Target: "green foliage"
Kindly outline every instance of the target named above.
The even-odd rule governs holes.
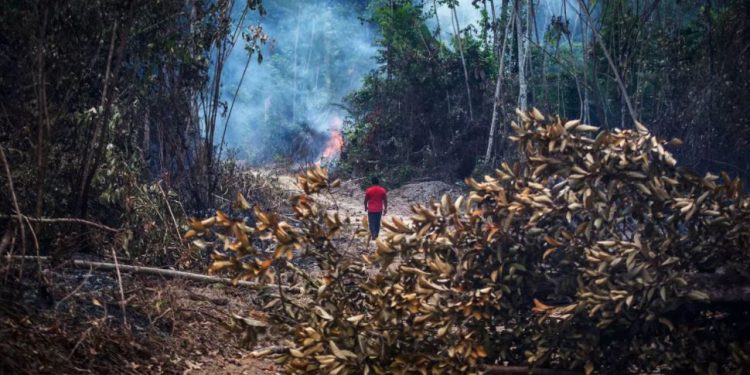
[[[462,66],[458,52],[447,47],[427,28],[421,7],[407,1],[375,8],[372,20],[381,32],[380,47],[378,59],[383,65],[366,77],[363,87],[348,97],[353,119],[346,132],[346,148],[342,156],[342,168],[356,175],[377,173],[397,184],[428,174],[446,178],[465,177],[456,172],[457,166],[467,159],[475,160],[481,152],[485,132],[480,124],[489,122],[491,111],[488,101],[496,72],[494,54],[489,46],[469,32],[462,33],[460,37],[469,66],[471,91],[475,92],[476,119],[474,123],[469,122]]]
[[[699,170],[727,168],[734,174],[750,176],[750,156],[741,152],[732,160],[726,157],[736,148],[750,145],[748,110],[750,98],[746,93],[750,88],[747,41],[749,33],[744,16],[750,16],[750,5],[737,0],[719,3],[648,1],[642,4],[625,1],[587,2],[593,18],[590,22],[577,6],[567,5],[565,13],[554,16],[543,31],[533,24],[527,70],[530,104],[568,118],[580,117],[608,128],[627,128],[633,125],[620,89],[613,79],[614,75],[591,28],[595,26],[610,55],[642,122],[652,124],[655,134],[681,137],[688,145],[676,153],[683,161]],[[425,18],[433,15],[431,10],[425,15],[419,5],[399,1],[378,4],[372,20],[381,32],[379,60],[383,65],[369,76],[363,87],[349,97],[355,131],[349,132],[343,167],[356,176],[376,170],[387,175],[397,164],[408,164],[420,175],[448,178],[464,176],[456,171],[463,160],[477,160],[486,147],[492,110],[491,101],[499,62],[488,41],[491,31],[498,31],[499,39],[493,44],[502,44],[504,28],[509,12],[496,12],[499,22],[491,30],[487,12],[481,11],[478,31],[464,29],[460,34],[469,73],[475,121],[469,122],[462,69],[453,36],[453,48],[445,45],[426,29]],[[518,97],[518,35],[510,29],[499,106],[500,121],[511,121]],[[504,158],[515,157],[501,137],[493,153]],[[530,11],[528,3],[520,2],[521,19]],[[456,7],[457,2],[438,2]],[[534,12],[547,11],[536,6]]]
[[[206,204],[204,186],[195,180],[206,171],[200,167],[200,139],[196,99],[211,74],[209,53],[214,44],[228,35],[218,2],[195,2],[173,1],[137,2],[67,0],[42,3],[12,0],[0,5],[0,39],[5,55],[0,61],[0,99],[3,115],[0,145],[7,153],[21,212],[27,215],[45,217],[78,217],[124,228],[153,222],[153,211],[140,219],[134,217],[128,202],[146,195],[138,190],[160,179],[165,191],[174,191],[189,208]],[[44,230],[39,234],[43,249],[54,248],[43,245],[57,242],[55,231]],[[91,241],[78,241],[77,250],[102,248]],[[9,200],[3,200],[0,204],[2,212],[11,212]],[[70,232],[79,237],[81,228],[73,227],[59,232]],[[259,0],[250,4],[261,12]],[[4,172],[1,185],[8,186]],[[179,236],[172,234],[169,241],[176,241]],[[131,249],[134,253],[144,249]]]

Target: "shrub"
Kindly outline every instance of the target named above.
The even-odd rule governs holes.
[[[524,154],[524,164],[504,164],[481,182],[467,178],[470,194],[454,198],[447,196],[426,206],[414,206],[410,224],[395,218],[384,223],[386,237],[377,241],[376,252],[360,261],[349,258],[335,239],[349,223],[314,200],[315,194],[338,186],[318,167],[298,177],[303,192],[293,198],[294,226],[276,214],[256,211],[257,223],[253,228],[220,212],[214,217],[193,223],[189,236],[221,235],[224,250],[215,252],[210,272],[229,272],[237,280],[258,279],[278,282],[278,294],[267,295],[268,324],[291,339],[283,350],[260,350],[257,355],[274,353],[289,373],[476,373],[503,363],[602,373],[688,373],[739,373],[750,365],[747,318],[747,294],[735,284],[748,278],[740,272],[727,284],[731,269],[747,270],[750,233],[750,203],[739,180],[724,175],[699,177],[679,167],[665,147],[669,143],[658,139],[639,123],[634,130],[602,131],[574,120],[563,124],[559,118],[547,119],[536,110],[518,114],[522,124],[513,124],[513,140]],[[303,286],[298,304],[281,287],[280,274],[294,275]],[[293,256],[315,259],[322,272],[315,277],[291,264]],[[246,325],[253,333],[257,325]],[[367,236],[361,227],[356,233]]]

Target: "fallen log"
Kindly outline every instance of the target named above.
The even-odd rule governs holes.
[[[113,263],[100,262],[83,260],[72,260],[68,263],[77,268],[86,268],[98,270],[115,271],[119,267],[120,272],[129,272],[154,275],[214,283],[219,283],[227,285],[240,286],[256,289],[275,289],[279,286],[268,284],[261,284],[245,281],[238,281],[235,283],[232,279],[214,276],[160,268],[118,264],[118,267]],[[6,256],[6,259],[22,259],[31,260],[50,261],[51,257],[41,256],[25,256],[15,255],[13,256]],[[299,292],[300,288],[296,287],[282,286],[285,291]]]
[[[102,224],[86,220],[77,218],[44,218],[46,217],[39,218],[22,215],[15,214],[13,215],[0,215],[0,219],[22,218],[32,222],[41,223],[45,223],[58,224],[65,223],[69,224],[72,223],[86,225],[90,226],[106,231],[116,233],[120,232],[120,229],[116,229]]]

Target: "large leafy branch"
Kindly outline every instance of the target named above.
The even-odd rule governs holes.
[[[209,272],[229,272],[236,280],[263,279],[270,284],[262,323],[245,325],[250,331],[269,326],[289,337],[286,348],[255,353],[273,355],[291,373],[477,373],[508,364],[550,369],[592,372],[691,371],[711,373],[737,371],[750,365],[747,331],[747,275],[750,203],[739,180],[710,174],[700,177],[680,167],[665,147],[680,141],[661,141],[639,123],[634,129],[606,131],[575,121],[547,118],[535,110],[517,113],[521,123],[511,125],[523,162],[512,166],[505,163],[481,182],[467,178],[469,194],[413,206],[409,223],[393,218],[383,223],[387,233],[377,241],[374,253],[357,260],[349,251],[347,233],[366,236],[364,228],[354,228],[336,212],[321,204],[316,195],[336,187],[322,168],[315,168],[298,177],[301,192],[291,199],[293,218],[254,209],[255,226],[217,211],[216,217],[193,222],[188,237],[199,236],[198,243],[212,238],[220,244]],[[301,286],[293,296],[284,293],[282,275]],[[312,258],[314,267],[298,267],[294,262]],[[249,210],[249,205],[238,195],[237,208]]]

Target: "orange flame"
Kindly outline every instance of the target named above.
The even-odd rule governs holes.
[[[327,144],[321,155],[321,159],[331,160],[339,156],[341,152],[344,142],[343,135],[341,131],[342,121],[338,116],[334,116],[331,120],[330,127],[330,135]]]

